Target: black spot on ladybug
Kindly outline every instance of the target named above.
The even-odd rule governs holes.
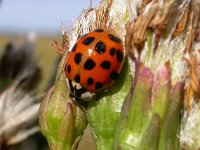
[[[121,39],[117,37],[112,34],[108,34],[108,35],[111,41],[112,40],[113,42],[120,43],[121,43]]]
[[[111,66],[111,65],[110,61],[104,61],[101,63],[101,67],[106,70],[109,70]]]
[[[95,85],[95,89],[97,90],[102,88],[103,86],[104,85],[100,82],[97,82]]]
[[[74,61],[77,65],[81,62],[82,58],[82,54],[80,53],[76,53],[74,59]]]
[[[87,85],[92,85],[94,83],[94,79],[90,77],[87,79]]]
[[[118,62],[122,62],[123,60],[123,54],[121,50],[117,50],[116,55],[117,60]]]
[[[116,52],[116,47],[115,49],[114,47],[110,49],[110,55],[113,56],[114,56]]]
[[[96,64],[93,60],[89,58],[84,64],[84,69],[88,70],[92,70],[96,65]]]
[[[68,75],[71,71],[71,65],[68,65],[67,69]]]
[[[84,39],[82,43],[85,45],[88,45],[92,43],[95,39],[94,37],[86,37],[88,38]]]
[[[71,51],[75,52],[76,48],[77,48],[77,44],[76,44],[73,46]]]
[[[95,45],[95,49],[99,54],[103,54],[106,50],[106,48],[105,44],[101,41],[97,42],[97,44]]]
[[[78,83],[80,83],[80,75],[78,74],[76,74],[74,78],[74,81]]]
[[[95,32],[104,32],[104,30],[102,29],[96,29]]]
[[[115,80],[118,78],[119,75],[120,74],[114,71],[112,71],[110,75],[110,79]]]

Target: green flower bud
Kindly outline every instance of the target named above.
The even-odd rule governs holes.
[[[174,86],[176,87],[171,87],[170,77],[170,68],[168,62],[158,71],[155,81],[152,71],[148,68],[139,63],[139,65],[136,65],[136,72],[135,77],[134,86],[129,93],[124,103],[120,119],[116,133],[115,140],[115,149],[127,150],[128,149],[141,150],[145,149],[156,150],[165,150],[169,149],[178,150],[179,148],[179,141],[178,136],[180,125],[180,117],[182,105],[183,87],[183,83],[179,82]]]
[[[155,84],[155,88],[153,94],[152,109],[153,113],[158,113],[162,120],[163,120],[164,117],[167,109],[168,108],[170,93],[171,86],[170,77],[170,68],[169,63],[167,63],[158,71],[157,76],[156,82]]]
[[[65,77],[63,72],[59,73],[58,72],[59,78],[58,76],[55,84],[49,91],[42,102],[40,108],[39,121],[41,130],[43,134],[46,138],[48,142],[49,146],[51,150],[67,150],[76,149],[80,140],[84,130],[87,124],[85,113],[82,107],[77,105],[74,101],[70,99]],[[62,64],[65,61],[61,61]],[[60,71],[59,68],[58,71]]]
[[[183,85],[185,85],[181,82],[177,82],[177,84],[171,89],[170,100],[169,105],[164,118],[163,124],[161,125],[159,142],[158,149],[159,150],[171,150],[171,149],[175,150],[179,150],[179,138],[181,119],[181,112],[183,104]]]
[[[136,73],[135,77],[136,81],[133,84],[135,85],[131,89],[124,103],[122,110],[120,119],[115,137],[115,149],[136,149],[141,140],[143,133],[147,127],[147,126],[150,121],[150,119],[151,115],[150,110],[151,90],[153,81],[153,74],[149,68],[143,67],[141,63],[137,64],[136,65]]]

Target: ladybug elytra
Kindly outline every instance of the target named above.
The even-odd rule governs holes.
[[[79,38],[69,53],[68,57],[67,57],[65,69],[65,73],[70,90],[71,94],[76,98],[83,99],[81,100],[87,101],[92,99],[93,95],[103,92],[109,88],[113,84],[117,78],[120,72],[124,62],[125,54],[123,47],[122,41],[117,35],[117,34],[114,30],[106,28],[98,29],[90,32],[86,34]]]

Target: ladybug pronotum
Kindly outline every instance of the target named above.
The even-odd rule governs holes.
[[[80,37],[71,50],[66,60],[65,73],[67,80],[68,85],[70,89],[70,94],[74,97],[82,100],[87,101],[91,100],[94,95],[98,93],[103,92],[109,88],[115,81],[117,79],[123,65],[125,54],[123,47],[122,41],[117,35],[117,34],[114,30],[106,28],[98,29],[90,32]]]

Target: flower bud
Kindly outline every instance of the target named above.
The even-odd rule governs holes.
[[[51,150],[70,150],[77,147],[84,130],[87,124],[86,120],[85,113],[82,107],[77,105],[73,99],[72,101],[69,95],[68,90],[63,72],[61,72],[61,76],[57,78],[57,80],[55,84],[49,91],[43,100],[41,104],[40,109],[39,121],[41,130],[43,134],[46,138],[48,142],[49,146]]]
[[[135,79],[138,80],[134,83],[134,87],[130,90],[129,94],[126,99],[123,106],[120,119],[118,123],[118,126],[117,131],[115,137],[115,149],[136,149],[138,145],[139,144],[143,134],[142,133],[146,128],[150,120],[151,115],[150,110],[151,94],[151,90],[153,82],[153,74],[150,69],[145,67],[140,63],[136,65],[136,72]]]

